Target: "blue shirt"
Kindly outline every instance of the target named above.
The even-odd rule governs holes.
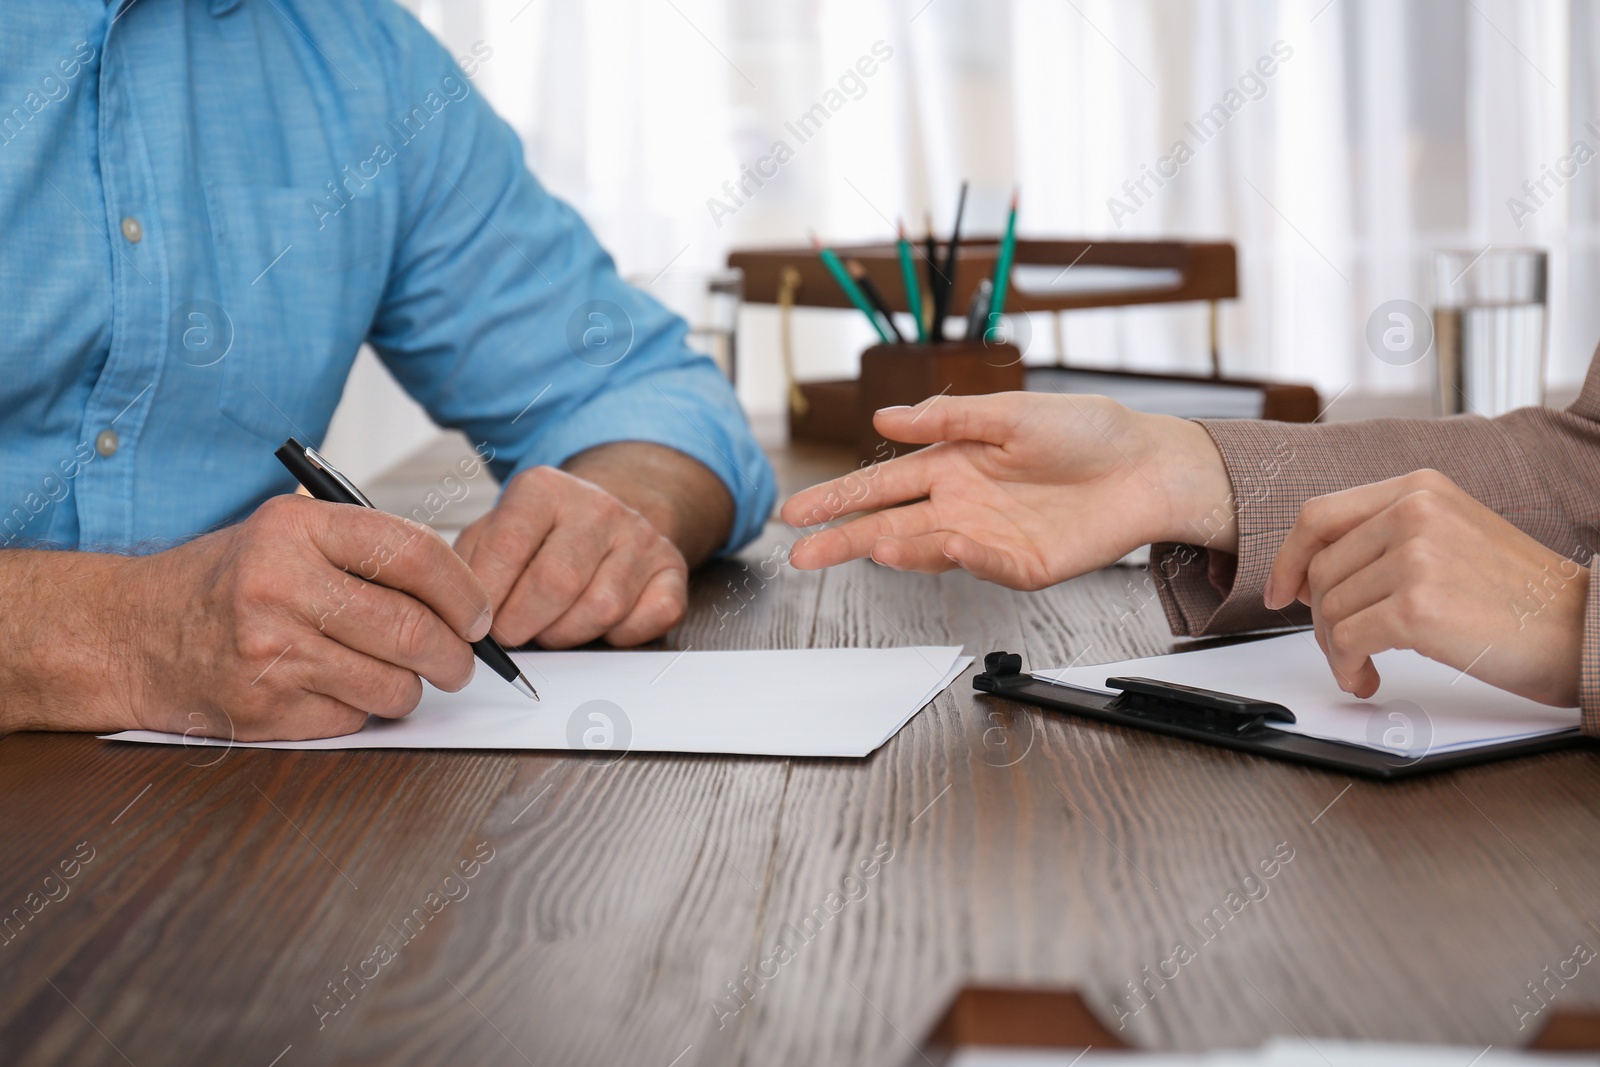
[[[772,506],[775,482],[727,383],[709,360],[685,347],[685,323],[621,279],[583,221],[528,173],[516,135],[489,108],[468,77],[493,55],[482,42],[458,65],[410,15],[386,0],[6,0],[0,68],[0,547],[39,544],[119,551],[155,550],[240,518],[294,483],[271,453],[289,436],[320,443],[361,342],[370,341],[392,372],[440,424],[464,430],[501,478],[618,439],[662,443],[701,461],[724,481],[738,505],[730,549],[756,535]]]

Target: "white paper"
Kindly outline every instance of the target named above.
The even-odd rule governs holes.
[[[1363,701],[1340,691],[1319,645],[1309,630],[1277,637],[1216,648],[1098,665],[1032,672],[1040,679],[1104,691],[1107,677],[1136,676],[1193,686],[1281,704],[1295,713],[1296,724],[1273,723],[1274,728],[1412,757],[1577,729],[1581,718],[1578,709],[1554,708],[1499,690],[1462,672],[1409,651],[1388,651],[1373,658],[1382,683],[1372,699]]]
[[[1477,1047],[1365,1042],[1319,1038],[1277,1037],[1255,1050],[1219,1050],[1196,1053],[1148,1053],[1070,1049],[1037,1049],[976,1046],[959,1049],[950,1061],[950,1067],[1192,1067],[1454,1067],[1573,1067],[1600,1064],[1600,1057],[1593,1054],[1563,1054]]]
[[[687,752],[785,756],[864,757],[883,744],[971,663],[959,647],[911,647],[905,648],[742,651],[512,653],[541,696],[533,703],[480,663],[471,684],[452,695],[427,686],[419,708],[400,720],[372,719],[354,735],[308,741],[262,742],[240,746],[283,749],[358,749],[369,748]],[[151,743],[227,745],[227,741],[130,730],[108,739]]]

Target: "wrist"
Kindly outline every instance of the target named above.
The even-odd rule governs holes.
[[[1582,705],[1585,676],[1596,671],[1598,665],[1591,661],[1596,657],[1595,637],[1590,631],[1594,613],[1591,609],[1591,567],[1563,558],[1562,565],[1571,564],[1575,572],[1564,592],[1570,593],[1567,621],[1561,632],[1566,645],[1562,657],[1565,668],[1554,675],[1565,683],[1547,702],[1553,705],[1569,707]],[[1586,718],[1590,709],[1584,708]]]
[[[1237,517],[1230,475],[1218,446],[1200,422],[1166,416],[1150,416],[1156,445],[1158,480],[1164,491],[1166,507],[1159,540],[1192,544],[1234,554],[1238,546]]]
[[[0,589],[15,602],[31,603],[32,611],[10,615],[0,626],[0,734],[23,730],[111,731],[137,725],[131,702],[135,694],[127,634],[137,630],[122,618],[123,599],[118,590],[120,574],[134,561],[129,558],[95,553],[20,550],[6,553],[0,568]]]

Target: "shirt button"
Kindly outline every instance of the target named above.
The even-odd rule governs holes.
[[[142,238],[142,225],[135,217],[129,216],[124,218],[121,223],[121,232],[129,243],[138,243]]]
[[[119,437],[114,430],[108,428],[101,431],[97,436],[95,442],[96,451],[103,457],[110,457],[116,452],[119,446]]]

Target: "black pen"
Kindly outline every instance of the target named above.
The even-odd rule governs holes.
[[[314,449],[290,438],[274,454],[314,498],[328,502],[347,504],[375,509],[375,505],[351,482]],[[529,683],[511,658],[493,637],[487,635],[470,644],[478,658],[521,692],[536,701],[540,699],[534,687]]]
[[[940,296],[936,298],[936,313],[941,324],[949,314],[958,260],[958,254],[961,241],[961,231],[968,188],[968,182],[963,180],[959,194],[957,210],[950,240],[946,250],[945,262],[941,271],[942,289]]]

